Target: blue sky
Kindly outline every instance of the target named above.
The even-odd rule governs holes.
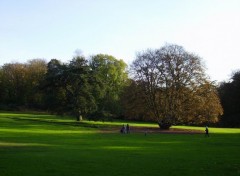
[[[166,43],[172,43],[181,45],[188,51],[193,52],[198,55],[203,59],[208,70],[206,71],[212,80],[222,81],[228,79],[232,71],[240,68],[239,44],[240,40],[240,0],[0,0],[0,65],[11,62],[25,62],[28,60],[36,58],[44,58],[48,61],[53,58],[57,58],[64,62],[70,61],[74,54],[75,50],[81,50],[85,56],[101,53],[110,54],[119,59],[123,59],[126,63],[130,64],[135,57],[136,52],[144,50],[148,48],[158,48],[162,46]]]

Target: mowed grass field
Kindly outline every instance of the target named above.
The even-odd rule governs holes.
[[[120,127],[124,122],[96,122],[86,121],[78,123],[67,117],[39,114],[0,113],[0,176],[96,176],[117,176],[128,175],[132,176],[187,175],[191,176],[196,175],[223,176],[240,175],[240,129],[232,129],[210,128],[210,137],[205,137],[204,134],[172,134],[150,133],[145,136],[144,133],[133,133],[124,135],[117,132],[106,132],[106,129]],[[158,127],[154,124],[142,123],[130,123],[130,126]],[[178,126],[177,128],[204,130],[204,128],[198,127],[190,127]]]

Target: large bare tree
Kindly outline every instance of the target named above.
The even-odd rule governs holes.
[[[145,100],[148,107],[154,115],[154,117],[162,129],[168,129],[172,124],[187,121],[191,121],[194,119],[199,119],[209,121],[217,118],[215,117],[222,113],[222,109],[217,95],[213,89],[212,83],[207,79],[202,61],[197,55],[185,51],[183,47],[176,45],[165,45],[164,47],[154,50],[149,49],[149,50],[139,53],[138,54],[131,67],[134,78],[141,87],[144,94]],[[213,104],[217,104],[214,113],[209,112],[207,113],[201,113],[210,109],[201,105],[207,100],[206,95],[215,97]],[[212,94],[206,93],[208,90]],[[203,108],[199,110],[200,106]],[[205,86],[210,85],[212,86]]]

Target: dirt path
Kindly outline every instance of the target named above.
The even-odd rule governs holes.
[[[205,131],[198,130],[182,129],[178,129],[176,128],[168,130],[161,130],[158,128],[142,127],[131,127],[130,129],[130,133],[146,133],[146,134],[150,133],[154,133],[169,134],[203,134],[204,132]],[[107,129],[102,129],[101,132],[106,133],[120,133],[120,128],[111,128]]]

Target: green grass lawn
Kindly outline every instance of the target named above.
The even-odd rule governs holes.
[[[0,113],[0,176],[75,176],[92,176],[96,175],[103,176],[119,176],[126,175],[137,176],[146,175],[150,176],[159,175],[197,175],[202,176],[207,175],[211,176],[240,175],[240,129],[232,129],[210,128],[210,137],[204,137],[204,134],[152,134],[134,133],[126,135],[122,135],[118,133],[102,133],[100,129],[115,126],[121,126],[123,122],[96,122],[86,121],[78,123],[68,117],[39,114],[34,114]],[[140,126],[157,127],[157,124],[145,123],[129,123],[133,126]],[[177,128],[204,130],[204,128],[194,127],[187,127],[177,126]]]

